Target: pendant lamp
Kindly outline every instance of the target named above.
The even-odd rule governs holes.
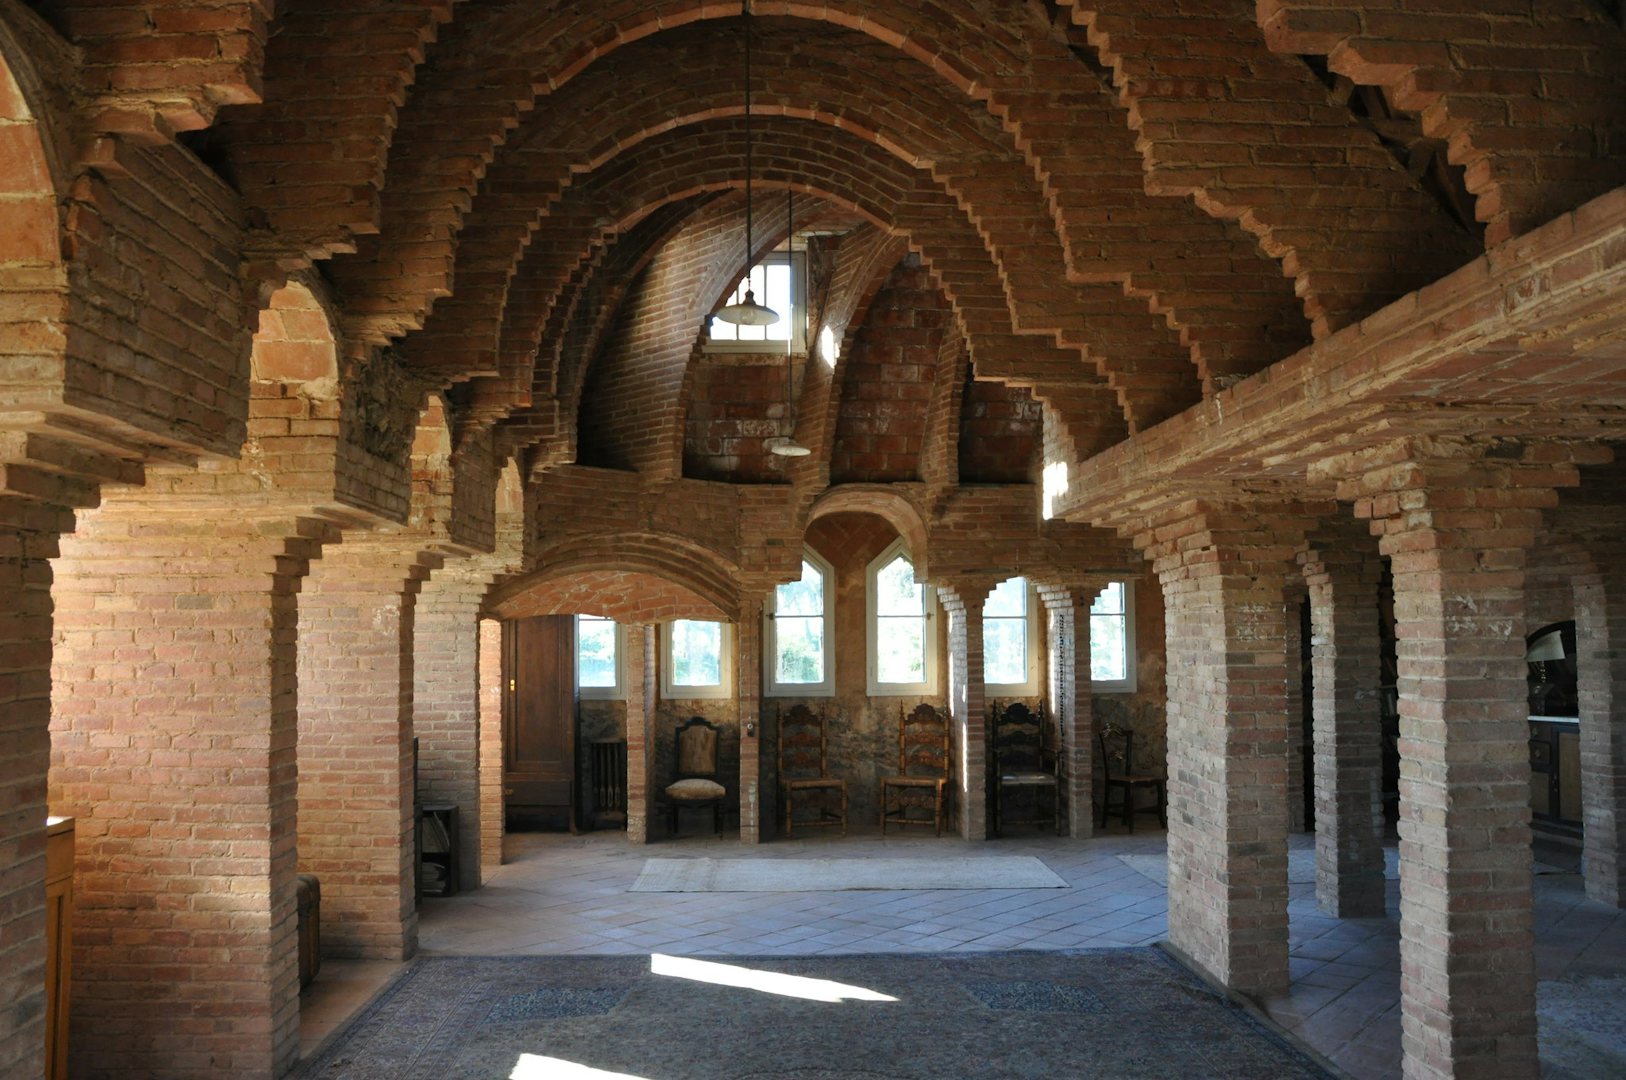
[[[747,275],[745,296],[741,302],[725,306],[717,312],[715,317],[726,323],[737,325],[760,326],[772,325],[778,321],[779,315],[772,309],[758,303],[750,286],[750,269],[754,256],[752,241],[752,141],[751,118],[751,64],[752,36],[750,7],[748,2],[743,9],[745,24],[745,114],[746,168],[745,189],[746,211],[746,255]]]
[[[793,432],[796,412],[793,385],[794,347],[794,327],[787,332],[786,388],[786,408]],[[793,221],[793,192],[787,189],[787,258],[790,269],[790,291],[793,315],[795,310],[794,258],[793,245],[794,236]],[[799,444],[792,435],[773,440],[769,446],[771,453],[785,457],[800,457],[810,455],[810,449]]]

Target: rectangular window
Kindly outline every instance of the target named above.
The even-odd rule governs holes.
[[[827,630],[833,570],[807,551],[801,564],[802,572],[800,579],[776,587],[765,636],[768,648],[767,693],[777,696],[827,696],[833,693],[831,643]]]
[[[577,641],[576,660],[577,684],[583,698],[613,699],[622,697],[620,673],[620,628],[614,620],[592,615],[578,615],[576,619]]]
[[[1031,590],[1025,577],[1008,578],[990,593],[983,605],[984,683],[1005,693],[1029,694],[1038,692],[1035,659],[1035,621]]]
[[[802,327],[804,300],[800,295],[803,276],[803,255],[799,250],[794,257],[794,282],[792,262],[783,251],[769,254],[741,280],[722,307],[742,301],[748,285],[756,301],[780,314],[778,321],[767,326],[733,325],[713,317],[708,320],[709,347],[722,351],[758,351],[777,342],[777,352],[785,353],[787,336],[792,336],[791,349],[798,353],[805,353],[804,331]]]
[[[1091,681],[1094,692],[1133,692],[1135,688],[1135,653],[1133,607],[1133,585],[1129,582],[1112,582],[1094,599],[1090,612]]]
[[[725,623],[710,621],[677,620],[662,627],[666,661],[662,668],[663,696],[669,699],[704,698],[724,698],[732,696],[731,627]]]

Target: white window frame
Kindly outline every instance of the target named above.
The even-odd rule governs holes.
[[[866,683],[869,696],[914,696],[933,695],[938,692],[938,608],[935,589],[924,582],[920,583],[923,593],[924,681],[917,683],[884,683],[879,680],[877,647],[878,635],[877,574],[901,554],[912,566],[917,565],[914,556],[900,538],[868,564],[866,571]]]
[[[764,607],[764,650],[763,667],[764,695],[774,697],[833,697],[835,692],[834,608],[835,572],[831,564],[811,549],[804,547],[801,559],[812,565],[823,577],[823,596],[822,617],[824,621],[824,680],[820,683],[778,683],[777,678],[778,665],[776,625],[777,589],[770,593]]]
[[[985,682],[986,688],[991,691],[997,690],[1000,696],[1037,696],[1040,692],[1041,671],[1040,626],[1038,615],[1041,606],[1035,584],[1023,575],[1012,575],[1024,581],[1024,611],[1022,617],[1025,636],[1026,679],[1017,683],[997,683],[990,680]],[[1016,616],[1004,616],[996,618],[1015,620]],[[986,658],[986,622],[984,641]]]
[[[732,698],[734,694],[733,675],[733,623],[721,620],[675,620],[661,624],[661,664],[662,696],[664,700],[691,700]],[[686,685],[673,683],[675,668],[672,639],[673,629],[676,621],[717,623],[721,628],[719,643],[719,683],[714,685]]]
[[[806,334],[806,269],[805,252],[798,250],[792,254],[782,251],[770,252],[751,266],[753,272],[758,266],[777,265],[791,266],[792,282],[791,312],[779,312],[781,319],[790,318],[791,342],[790,350],[793,354],[805,356],[807,351]],[[730,353],[785,353],[787,344],[781,339],[771,339],[756,341],[713,340],[711,336],[712,323],[709,316],[704,327],[706,339],[705,350],[709,352]],[[759,303],[767,304],[767,297],[759,295],[757,299]],[[747,275],[742,274],[735,286],[744,281]]]
[[[577,692],[580,698],[586,700],[623,700],[626,694],[626,682],[624,674],[625,652],[625,627],[618,621],[589,613],[577,613],[573,627],[576,639],[573,645],[573,665]],[[613,686],[603,687],[584,687],[581,682],[580,621],[585,617],[594,620],[610,621],[615,628],[615,682]]]
[[[1136,599],[1134,580],[1123,580],[1117,583],[1123,586],[1124,596],[1125,669],[1126,677],[1120,680],[1097,681],[1092,678],[1090,684],[1091,692],[1104,694],[1133,693],[1137,691],[1137,668],[1138,646],[1136,635],[1135,617]],[[1086,633],[1093,630],[1093,620],[1098,617],[1111,617],[1090,614],[1092,625],[1085,628]],[[1091,608],[1099,595],[1099,591],[1091,599]]]

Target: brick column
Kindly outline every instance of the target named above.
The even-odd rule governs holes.
[[[738,618],[734,625],[734,671],[740,735],[739,838],[742,843],[757,844],[770,824],[763,816],[765,805],[762,795],[762,748],[761,731],[763,602],[753,595],[742,599]]]
[[[656,668],[655,625],[628,624],[624,630],[625,649],[623,672],[626,683],[626,728],[628,752],[628,840],[635,844],[647,844],[652,837],[650,816],[654,810],[654,765],[656,689]]]
[[[1617,544],[1589,547],[1595,568],[1575,580],[1576,637],[1579,653],[1578,666],[1583,824],[1583,859],[1585,887],[1589,898],[1620,908],[1626,900],[1626,860],[1620,847],[1626,835],[1626,547]]]
[[[1077,839],[1093,836],[1096,816],[1093,799],[1094,730],[1089,623],[1090,609],[1099,588],[1038,585],[1047,613],[1047,695],[1062,745],[1066,775],[1069,834]]]
[[[1287,578],[1284,648],[1287,662],[1286,707],[1288,731],[1286,808],[1289,832],[1304,832],[1308,827],[1305,797],[1304,740],[1303,730],[1304,700],[1301,665],[1306,645],[1301,622],[1301,607],[1306,595],[1305,584],[1299,576],[1290,573]]]
[[[313,566],[299,601],[299,870],[316,875],[322,884],[321,939],[324,955],[401,960],[413,955],[418,944],[415,892],[416,852],[412,790],[414,606],[422,582],[441,560],[386,536],[362,535],[348,537]]]
[[[297,592],[311,560],[338,537],[331,525],[308,518],[258,519],[242,513],[158,512],[136,504],[85,515],[57,565],[60,643],[54,674],[52,806],[79,818],[75,925],[73,1070],[86,1074],[280,1076],[293,1065],[299,1047],[295,897]]]
[[[964,839],[988,839],[987,714],[981,610],[993,582],[955,582],[938,588],[939,601],[947,618],[949,673],[949,708],[954,727],[956,801],[959,807],[959,832]]]
[[[1484,448],[1463,444],[1382,447],[1370,453],[1380,461],[1338,489],[1370,523],[1393,572],[1398,652],[1400,731],[1401,980],[1403,1069],[1407,1077],[1533,1077],[1538,1074],[1532,916],[1528,740],[1523,591],[1525,555],[1540,525],[1540,508],[1557,504],[1555,488],[1576,483],[1576,469],[1481,460]]]
[[[479,816],[480,828],[479,858],[482,875],[489,875],[504,862],[505,803],[503,746],[502,623],[494,619],[480,619],[478,633],[478,719],[480,810]]]
[[[68,508],[0,494],[0,1003],[0,1076],[43,1076],[45,951],[44,854],[47,773],[50,757],[51,664],[52,656],[52,572],[49,560],[58,554],[58,537],[74,527]]]
[[[1374,789],[1381,783],[1381,649],[1378,620],[1378,596],[1382,565],[1368,538],[1342,530],[1329,537],[1315,537],[1301,559],[1311,600],[1313,685],[1315,822],[1317,862],[1316,892],[1319,908],[1341,919],[1384,915],[1385,885]]]
[[[484,820],[481,774],[483,747],[480,726],[480,605],[494,575],[476,559],[456,559],[434,572],[422,588],[416,602],[413,677],[413,733],[418,742],[418,799],[424,802],[448,802],[458,805],[461,836],[460,888],[473,889],[481,885]],[[500,786],[500,741],[497,781]]]
[[[1288,986],[1288,952],[1286,808],[1288,721],[1286,706],[1286,586],[1303,523],[1303,510],[1239,509],[1198,505],[1176,510],[1136,540],[1153,559],[1165,596],[1168,675],[1168,775],[1169,941],[1227,987],[1251,994],[1277,993]]]

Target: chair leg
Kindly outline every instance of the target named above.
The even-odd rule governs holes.
[[[847,818],[848,810],[848,799],[846,789],[843,787],[840,792],[841,820],[841,836],[847,837],[848,822]]]

